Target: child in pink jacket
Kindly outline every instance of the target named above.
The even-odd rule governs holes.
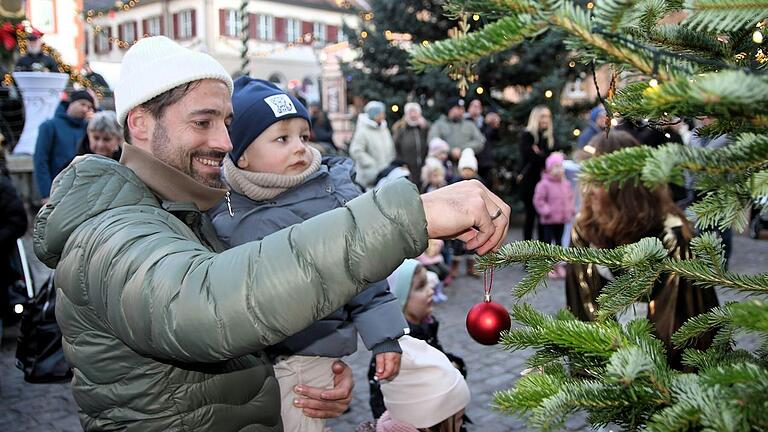
[[[534,205],[539,216],[543,231],[543,241],[549,244],[553,243],[560,246],[563,233],[564,225],[572,219],[575,213],[574,198],[570,183],[565,179],[563,166],[564,154],[556,152],[547,157],[545,164],[545,170],[541,179],[536,186],[534,194]],[[548,276],[555,278],[561,278],[565,276],[565,267],[559,264]]]

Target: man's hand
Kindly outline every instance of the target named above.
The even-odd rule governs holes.
[[[354,382],[351,369],[343,361],[335,361],[332,367],[334,375],[334,385],[333,389],[326,389],[302,385],[296,386],[294,390],[298,395],[294,402],[295,407],[303,408],[303,412],[307,417],[322,418],[334,418],[339,416],[347,410],[351,401]]]
[[[453,184],[422,195],[421,198],[427,221],[428,234],[430,238],[456,238],[466,243],[467,249],[476,249],[477,255],[483,255],[490,251],[498,249],[506,238],[509,223],[510,207],[477,180],[469,180]]]
[[[453,160],[457,160],[460,158],[462,150],[460,148],[456,147],[455,147],[451,149],[451,157]]]
[[[399,372],[401,358],[401,354],[396,352],[388,352],[384,353],[380,353],[375,356],[376,368],[375,376],[377,380],[390,380],[395,378]]]

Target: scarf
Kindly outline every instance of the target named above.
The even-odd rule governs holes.
[[[229,157],[224,158],[224,176],[227,182],[234,191],[247,197],[255,201],[262,201],[274,198],[287,190],[300,184],[307,180],[308,177],[318,171],[320,166],[322,157],[319,151],[310,147],[313,156],[312,161],[305,171],[296,175],[284,175],[271,173],[257,172],[250,172],[245,170],[239,169]]]

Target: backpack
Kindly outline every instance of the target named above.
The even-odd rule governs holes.
[[[72,375],[70,367],[64,357],[61,340],[62,335],[55,318],[55,298],[56,292],[53,281],[53,274],[45,282],[38,293],[24,305],[21,321],[21,333],[17,341],[16,360],[17,367],[23,371],[25,381],[32,383],[44,383],[59,382],[70,379]]]

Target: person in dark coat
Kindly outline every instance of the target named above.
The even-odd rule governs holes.
[[[546,159],[556,148],[553,131],[551,111],[545,106],[536,106],[531,111],[527,126],[520,135],[519,148],[521,159],[521,167],[518,186],[521,200],[525,209],[525,219],[523,233],[523,240],[531,240],[534,226],[537,225],[538,239],[542,240],[543,231],[540,225],[533,201],[535,188],[541,178],[541,173],[544,168]]]
[[[23,236],[27,229],[28,225],[27,215],[23,204],[10,178],[0,174],[0,222],[0,269],[0,339],[2,335],[2,321],[11,313],[8,294],[8,290],[12,283],[22,276],[13,268],[11,261],[15,253],[17,239]]]
[[[34,172],[40,197],[45,200],[49,197],[52,181],[72,160],[76,156],[80,142],[86,134],[87,118],[92,115],[94,107],[94,100],[89,92],[82,90],[72,92],[69,96],[69,102],[62,102],[55,113],[54,117],[42,123],[39,128],[34,157]]]
[[[493,111],[486,114],[482,130],[482,132],[486,139],[482,150],[477,154],[478,168],[478,174],[492,190],[495,182],[493,171],[495,165],[493,151],[495,145],[499,143],[500,139],[501,118],[498,113]]]
[[[683,212],[675,205],[667,188],[663,187],[652,190],[628,181],[621,187],[615,184],[606,189],[601,187],[592,187],[585,193],[582,208],[571,231],[571,246],[577,247],[613,248],[635,242],[645,237],[655,237],[662,241],[671,258],[692,259],[690,247],[692,229]],[[653,286],[648,305],[648,318],[653,324],[655,333],[666,346],[670,366],[680,369],[682,350],[672,347],[671,336],[690,318],[706,312],[718,305],[718,298],[713,288],[696,287],[690,282],[673,274],[663,273]],[[566,270],[566,301],[568,309],[578,318],[584,321],[595,321],[598,305],[596,300],[605,286],[619,274],[612,273],[617,270],[594,264],[568,264]],[[589,142],[595,147],[597,156],[640,144],[630,135],[622,131],[611,131],[608,136],[598,135]],[[703,351],[710,345],[714,332],[709,332],[697,340],[695,348]]]
[[[333,136],[334,132],[330,121],[326,113],[322,109],[321,105],[315,102],[310,104],[309,109],[311,124],[311,128],[310,141],[321,144],[330,150],[337,150],[336,146],[333,140]]]
[[[421,171],[427,156],[429,148],[427,138],[431,124],[422,116],[422,110],[419,104],[411,102],[404,105],[404,114],[402,118],[393,124],[392,131],[396,154],[396,159],[405,162],[410,169],[410,180],[421,187],[422,182],[421,175]]]
[[[604,132],[609,122],[606,111],[601,104],[590,111],[589,122],[586,128],[581,133],[578,138],[578,148],[581,149],[585,147],[594,136],[602,132]]]
[[[102,92],[106,92],[111,91],[109,85],[102,75],[94,71],[90,66],[89,62],[86,61],[83,65],[83,74],[91,83],[93,87],[102,91]]]
[[[15,66],[15,71],[26,72],[62,72],[59,66],[56,62],[54,58],[42,52],[42,37],[43,33],[36,30],[27,34],[27,53],[19,58]]]

